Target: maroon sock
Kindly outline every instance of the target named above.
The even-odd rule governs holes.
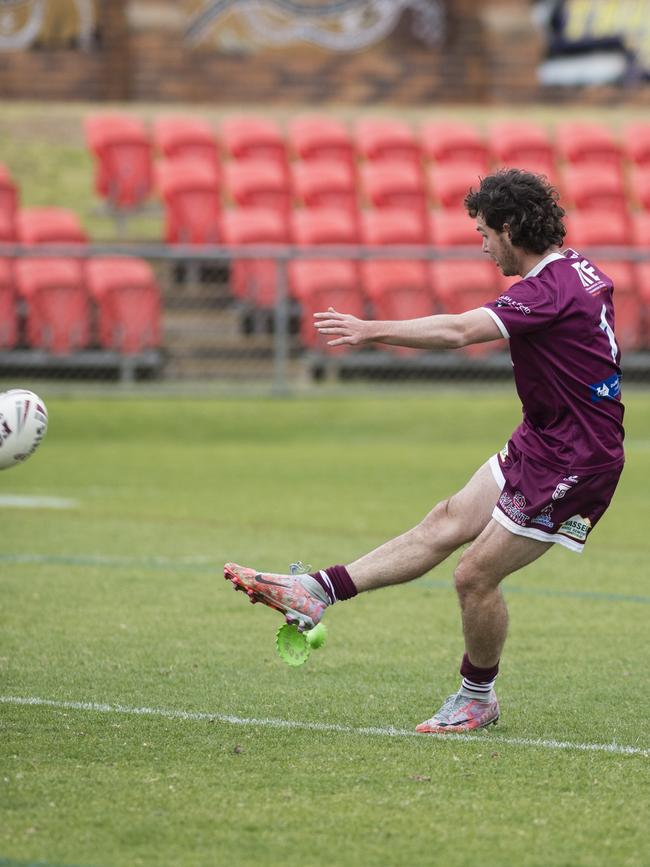
[[[499,666],[499,661],[493,667],[487,668],[480,668],[476,666],[471,662],[467,653],[465,652],[460,669],[460,674],[465,678],[477,684],[484,683],[489,683],[493,681],[498,674]]]
[[[338,601],[342,601],[354,597],[358,592],[345,566],[341,565],[336,565],[314,573],[310,573],[313,578],[319,583],[326,593],[331,604]]]

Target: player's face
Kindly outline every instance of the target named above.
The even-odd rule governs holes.
[[[483,240],[483,252],[490,256],[505,276],[514,276],[519,274],[520,262],[515,249],[512,244],[507,228],[500,232],[487,226],[480,213],[476,219],[476,228]]]

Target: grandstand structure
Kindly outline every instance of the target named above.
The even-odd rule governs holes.
[[[435,119],[411,124],[398,115],[365,116],[350,124],[329,113],[297,113],[284,125],[264,114],[227,114],[215,125],[198,114],[162,114],[149,123],[135,113],[112,110],[87,113],[83,136],[94,163],[94,190],[121,227],[143,206],[162,210],[163,234],[156,243],[100,246],[87,237],[78,215],[64,207],[21,207],[19,186],[6,165],[0,168],[0,236],[6,254],[0,261],[0,368],[51,367],[63,370],[116,370],[124,379],[148,372],[177,378],[245,374],[247,360],[272,370],[281,386],[291,365],[319,375],[324,370],[507,374],[507,356],[500,341],[450,354],[397,349],[327,350],[312,326],[312,314],[331,305],[362,317],[406,318],[471,309],[495,297],[512,282],[482,256],[475,229],[462,207],[466,191],[491,169],[514,165],[545,174],[559,189],[568,212],[567,244],[585,252],[597,248],[601,267],[614,279],[618,339],[634,370],[645,371],[650,344],[650,123],[631,122],[616,133],[601,122],[573,120],[547,125],[528,120],[495,121],[484,127],[465,121]],[[193,351],[192,330],[202,335]]]

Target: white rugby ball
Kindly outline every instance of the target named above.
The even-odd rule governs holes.
[[[13,389],[0,394],[0,470],[10,468],[30,457],[38,447],[45,436],[48,425],[48,415],[44,402],[33,392],[23,389]]]

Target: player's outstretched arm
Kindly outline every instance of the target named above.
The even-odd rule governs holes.
[[[389,321],[365,320],[329,308],[327,312],[314,313],[315,326],[320,333],[327,337],[329,346],[358,345],[374,342],[417,348],[444,349],[459,348],[467,345],[499,339],[503,337],[496,323],[485,309],[478,308],[459,315],[443,314],[414,319]]]

